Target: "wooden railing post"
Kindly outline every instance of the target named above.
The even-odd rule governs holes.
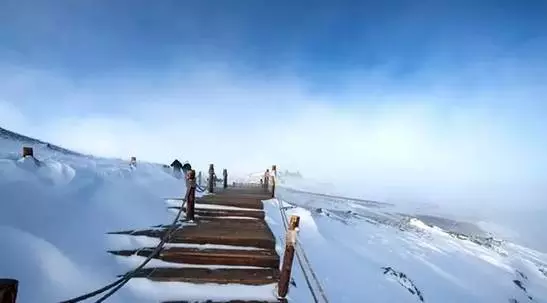
[[[276,169],[276,165],[272,165],[272,174],[271,172],[272,178],[272,198],[276,197],[275,196],[276,179],[277,178]]]
[[[209,170],[208,191],[211,193],[215,192],[214,191],[214,182],[215,184],[214,176],[214,165],[212,164],[210,164]]]
[[[228,184],[227,179],[228,176],[227,169],[224,169],[223,172],[223,188],[226,189],[228,185],[226,184]]]
[[[267,169],[264,175],[264,182],[263,187],[264,185],[265,192],[268,192],[269,188],[269,184],[270,174],[269,169]]]
[[[293,261],[294,257],[296,241],[296,235],[299,224],[300,217],[296,216],[291,216],[288,230],[286,236],[285,251],[283,257],[283,261],[280,274],[280,278],[278,284],[278,298],[285,299],[288,293]]]
[[[0,303],[14,303],[16,302],[18,287],[18,280],[12,279],[0,279]]]
[[[28,156],[33,157],[34,157],[33,150],[33,148],[31,147],[23,147],[23,158]]]
[[[187,221],[193,221],[194,219],[195,197],[196,183],[196,179],[195,170],[190,170],[187,175],[187,189],[185,199],[186,197],[186,217]]]

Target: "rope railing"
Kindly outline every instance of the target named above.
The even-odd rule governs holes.
[[[162,250],[164,245],[168,240],[171,236],[173,232],[177,229],[177,224],[184,209],[185,204],[187,199],[185,198],[182,205],[173,222],[166,232],[162,238],[160,242],[152,252],[138,267],[131,271],[127,273],[119,279],[101,288],[96,290],[74,298],[67,300],[59,302],[62,303],[74,303],[83,301],[96,296],[110,290],[110,291],[98,300],[95,303],[99,303],[104,301],[115,293],[127,283],[140,270],[145,266]]]
[[[328,303],[329,301],[317,276],[315,272],[312,267],[311,263],[308,258],[302,245],[300,240],[296,239],[296,257],[305,279],[307,285],[313,298],[315,303],[320,302],[318,296],[315,292],[310,280],[313,279],[321,297],[324,302]],[[278,198],[278,203],[281,217],[286,233],[288,230],[287,222],[289,221],[285,212],[285,208],[281,206],[282,201]],[[311,276],[311,279],[305,268],[305,264]]]
[[[216,186],[215,181],[214,167],[212,163],[210,166],[208,183],[206,188],[196,183],[195,170],[190,170],[191,177],[186,176],[187,182],[187,192],[177,213],[171,225],[165,231],[156,247],[152,250],[141,264],[132,270],[126,273],[118,279],[102,287],[95,290],[73,298],[58,303],[77,303],[101,295],[103,296],[94,302],[99,303],[103,302],[112,296],[133,278],[154,258],[160,253],[173,234],[179,227],[184,225],[181,218],[182,213],[186,211],[186,218],[184,221],[192,221],[195,202],[195,191],[202,193],[206,191],[212,194],[215,190]],[[283,273],[278,284],[278,297],[283,300],[287,293],[290,280],[290,268],[295,254],[299,265],[301,269],[307,285],[315,303],[322,302],[328,303],[329,301],[321,284],[309,260],[301,241],[295,236],[298,229],[298,223],[294,225],[291,217],[291,225],[289,229],[287,216],[285,209],[282,205],[283,201],[278,199],[279,210],[285,231],[287,234],[286,244],[290,249],[288,254],[285,250],[285,256],[290,256],[284,261],[283,268]],[[267,170],[260,184],[256,183],[247,183],[233,182],[233,187],[237,187],[262,188],[271,195],[275,199],[277,175],[276,166],[272,165],[272,174]],[[227,189],[227,171],[224,169],[223,189]]]

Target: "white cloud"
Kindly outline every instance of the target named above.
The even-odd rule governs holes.
[[[16,129],[22,131],[24,131],[27,125],[27,120],[24,115],[20,112],[18,108],[11,103],[1,99],[0,95],[0,120],[2,124],[0,127],[11,129]]]
[[[421,199],[464,204],[483,203],[513,205],[518,203],[539,204],[544,196],[537,185],[546,180],[547,160],[544,151],[547,135],[546,124],[540,120],[537,111],[547,109],[538,102],[538,86],[526,84],[527,69],[515,68],[510,81],[505,71],[502,83],[512,83],[511,89],[503,94],[496,90],[491,78],[481,91],[482,75],[477,78],[477,85],[467,91],[458,84],[463,77],[470,82],[474,73],[465,73],[418,87],[384,78],[379,85],[359,86],[363,72],[348,80],[348,90],[335,95],[311,93],[303,80],[291,76],[281,79],[266,79],[239,76],[224,68],[205,67],[202,72],[190,75],[167,73],[164,80],[140,78],[119,79],[115,76],[63,86],[68,90],[61,93],[62,83],[71,83],[56,75],[51,75],[57,85],[51,97],[38,91],[25,93],[25,100],[36,105],[48,103],[41,113],[43,122],[28,127],[31,134],[64,146],[92,154],[125,158],[135,156],[139,159],[168,163],[175,157],[190,161],[199,169],[206,170],[209,163],[215,163],[218,169],[227,168],[232,174],[260,170],[276,163],[280,169],[300,170],[306,175],[320,179],[335,180],[361,193],[376,193],[383,197],[397,199]],[[427,70],[415,76],[414,83],[428,83],[435,76]],[[4,126],[20,130],[21,122],[3,122]],[[41,80],[30,77],[27,81],[42,89]],[[16,110],[12,107],[5,109],[0,108],[3,117]],[[9,96],[17,99],[17,90],[12,87]],[[56,104],[56,97],[62,97],[62,102]],[[373,70],[369,75],[384,73]]]

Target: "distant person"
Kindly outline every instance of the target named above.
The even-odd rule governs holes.
[[[189,173],[188,172],[193,168],[191,166],[187,161],[181,168],[185,176]]]
[[[132,169],[136,168],[137,164],[136,161],[136,157],[131,157],[129,165]]]
[[[267,169],[264,175],[264,183],[263,187],[266,189],[268,189],[269,184],[267,183],[269,183],[270,173],[269,169]]]
[[[177,179],[181,179],[183,175],[182,172],[183,165],[182,164],[178,159],[175,159],[170,166],[173,168],[173,174]]]
[[[183,166],[181,162],[177,159],[175,159],[170,166],[174,168],[172,169],[175,170],[181,171]]]

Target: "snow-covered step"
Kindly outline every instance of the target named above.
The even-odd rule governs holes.
[[[239,207],[246,208],[263,209],[263,204],[260,200],[266,200],[272,198],[267,196],[258,196],[256,197],[240,195],[233,195],[229,195],[205,196],[196,199],[196,203],[201,204],[219,205]]]
[[[279,276],[279,270],[270,268],[251,269],[237,268],[231,268],[213,269],[205,267],[181,268],[169,268],[160,267],[156,268],[145,268],[140,270],[135,273],[134,278],[146,278],[153,281],[162,282],[183,282],[199,284],[205,283],[226,284],[262,285],[277,283]]]
[[[263,204],[261,200],[267,200],[271,198],[271,196],[265,195],[254,195],[230,194],[222,193],[222,194],[203,196],[196,199],[196,204],[202,204],[214,206],[223,206],[243,208],[253,209],[257,209],[259,210],[263,209]],[[181,198],[166,198],[167,202],[171,204],[174,202],[179,204],[183,202]]]
[[[173,232],[168,243],[210,244],[246,246],[269,249],[275,248],[275,239],[270,229],[263,220],[213,220],[211,221],[199,221],[194,225],[184,227]],[[162,238],[167,229],[147,229],[143,230],[133,230],[111,233],[112,234],[123,234],[137,236],[146,236],[156,238]]]
[[[212,217],[246,217],[262,219],[264,218],[264,211],[260,210],[242,210],[224,209],[196,208],[194,210],[195,215],[199,216]],[[178,211],[181,208],[173,206],[168,208]],[[184,210],[186,211],[186,206]]]
[[[168,247],[160,252],[155,258],[168,262],[191,264],[214,265],[252,266],[270,268],[279,268],[280,259],[275,250],[253,250],[231,249],[206,249],[183,247]],[[122,256],[128,256],[135,255],[147,257],[153,252],[154,248],[146,248],[137,250],[126,250],[108,251],[112,254]]]

